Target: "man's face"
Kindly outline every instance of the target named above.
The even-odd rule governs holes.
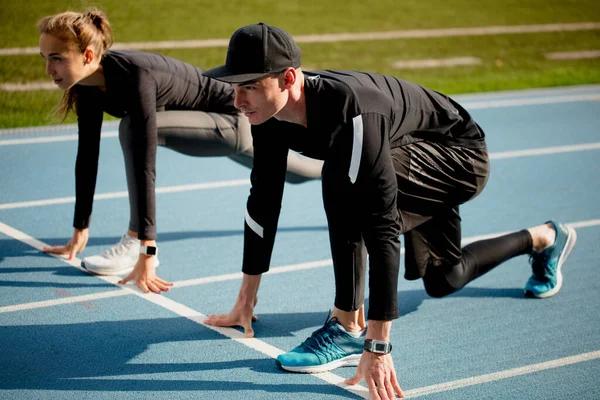
[[[50,34],[43,33],[40,37],[40,55],[44,58],[46,65],[46,74],[50,76],[55,84],[61,89],[65,90],[87,77],[90,74],[84,66],[85,56],[81,53],[73,50],[62,40]]]
[[[281,74],[270,75],[257,81],[248,83],[234,84],[235,94],[235,100],[234,104],[236,108],[240,109],[253,125],[259,125],[278,114],[281,109],[286,105],[288,97],[287,91],[284,86]]]

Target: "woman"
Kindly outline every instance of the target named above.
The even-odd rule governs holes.
[[[120,283],[134,280],[141,290],[159,293],[172,285],[156,276],[155,269],[158,264],[156,244],[155,173],[157,145],[161,145],[191,156],[226,156],[248,167],[252,165],[252,142],[249,122],[234,107],[234,92],[230,85],[202,76],[202,70],[184,62],[157,54],[135,51],[108,51],[113,42],[112,31],[107,17],[98,9],[91,9],[83,13],[67,12],[43,18],[38,24],[40,35],[40,53],[46,62],[46,72],[60,89],[65,91],[56,112],[64,118],[72,109],[77,113],[79,138],[75,172],[76,196],[73,237],[65,246],[46,247],[43,251],[55,254],[68,254],[70,259],[86,247],[98,166],[100,134],[104,112],[122,119],[119,129],[119,136],[124,156],[131,211],[129,229],[120,242],[98,255],[84,258],[81,265],[94,274],[118,275],[130,272]],[[290,153],[288,157],[288,181],[295,183],[320,178],[321,162]]]

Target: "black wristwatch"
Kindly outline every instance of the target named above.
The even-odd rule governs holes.
[[[366,339],[362,348],[366,351],[378,354],[389,354],[392,349],[392,344],[389,342],[378,340],[370,339]]]
[[[152,256],[156,256],[158,252],[158,248],[155,246],[140,246],[140,254],[143,254]]]

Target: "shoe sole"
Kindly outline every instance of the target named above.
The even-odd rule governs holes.
[[[84,261],[81,262],[81,267],[85,269],[86,271],[87,272],[93,275],[104,276],[112,276],[123,275],[128,274],[133,271],[135,265],[121,269],[122,270],[116,270],[104,271],[91,269],[87,266],[86,265]],[[155,267],[156,268],[158,268],[160,264],[161,263],[157,261]]]
[[[362,354],[357,354],[355,355],[350,355],[338,360],[333,361],[329,363],[315,366],[300,366],[296,367],[286,366],[282,365],[279,360],[275,360],[277,365],[280,369],[290,372],[299,373],[305,373],[309,374],[320,373],[330,371],[342,367],[354,367],[358,366]]]
[[[563,283],[562,266],[567,259],[571,253],[576,243],[577,239],[577,234],[575,230],[571,227],[567,227],[568,234],[567,241],[565,245],[564,249],[559,259],[557,269],[557,285],[552,289],[547,292],[540,294],[536,295],[530,292],[526,291],[526,296],[530,297],[541,298],[541,299],[550,297],[558,293],[561,288]]]

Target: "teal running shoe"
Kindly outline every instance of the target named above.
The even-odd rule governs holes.
[[[576,231],[572,228],[553,221],[549,221],[553,226],[556,232],[556,238],[554,244],[541,252],[537,252],[533,251],[530,257],[533,273],[525,287],[525,295],[528,297],[543,298],[547,298],[552,296],[559,292],[563,283],[562,266],[570,254],[574,247],[577,239]]]
[[[366,330],[361,336],[357,338],[349,334],[338,321],[337,316],[329,319],[329,315],[324,326],[315,331],[307,340],[289,352],[279,355],[276,360],[277,364],[281,369],[292,372],[303,373],[317,373],[329,371],[339,367],[350,366],[358,366],[362,352],[366,334]]]

